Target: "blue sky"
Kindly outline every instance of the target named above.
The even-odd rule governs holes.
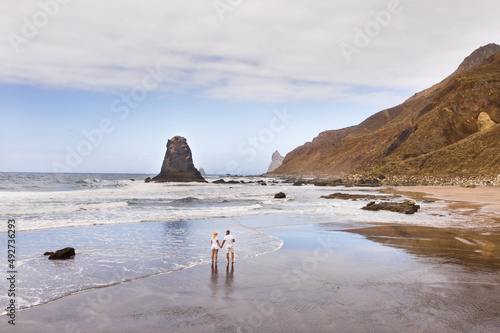
[[[124,172],[155,173],[159,171],[168,139],[176,135],[186,136],[196,165],[211,173],[261,173],[266,171],[272,153],[277,149],[283,155],[326,130],[355,125],[374,113],[402,102],[413,94],[438,82],[453,71],[468,54],[478,47],[497,40],[500,31],[497,14],[500,10],[498,1],[482,0],[457,6],[454,1],[427,1],[393,0],[337,1],[259,0],[190,2],[173,0],[168,2],[149,0],[139,3],[132,1],[74,1],[48,0],[37,2],[0,0],[0,48],[0,117],[2,129],[0,133],[0,171],[47,172]]]

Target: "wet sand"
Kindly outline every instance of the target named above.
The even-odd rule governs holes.
[[[499,230],[477,231],[408,226],[372,225],[344,225],[323,223],[317,224],[266,227],[260,229],[284,240],[284,246],[278,251],[250,259],[238,261],[232,266],[222,262],[215,266],[203,265],[172,273],[147,278],[72,295],[51,303],[18,312],[17,325],[13,328],[6,324],[6,317],[1,317],[0,331],[39,332],[325,332],[492,332],[500,330],[500,269]]]

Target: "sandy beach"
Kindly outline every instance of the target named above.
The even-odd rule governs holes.
[[[494,186],[469,188],[454,186],[401,186],[388,189],[381,190],[387,192],[403,194],[417,200],[442,200],[447,202],[448,210],[468,217],[476,221],[482,221],[489,224],[493,221],[496,225],[500,223],[500,186]]]
[[[500,329],[500,313],[498,309],[498,300],[500,296],[500,235],[498,230],[478,231],[395,225],[380,225],[348,223],[342,224],[316,223],[305,219],[288,224],[260,217],[246,219],[241,222],[284,240],[283,247],[277,251],[227,265],[224,259],[216,265],[204,265],[75,294],[50,303],[19,312],[17,327],[8,327],[6,318],[0,322],[0,331],[39,332],[356,332],[492,332]]]
[[[404,186],[402,187],[396,187],[397,190],[404,192],[418,192],[427,194],[429,197],[447,200],[478,203],[484,205],[484,209],[490,211],[500,213],[500,187],[496,186],[469,188],[454,186]]]

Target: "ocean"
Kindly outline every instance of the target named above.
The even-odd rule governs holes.
[[[338,192],[378,194],[372,189],[335,187],[293,186],[272,178],[207,176],[208,183],[145,183],[146,174],[61,174],[39,173],[0,173],[0,235],[2,247],[0,254],[3,272],[7,272],[7,223],[10,218],[16,220],[16,234],[17,304],[22,309],[49,302],[73,293],[155,275],[168,273],[210,263],[210,236],[217,230],[221,243],[226,229],[230,229],[236,239],[235,260],[254,257],[280,249],[283,241],[260,230],[273,225],[288,225],[312,223],[329,223],[341,228],[344,223],[382,223],[439,226],[474,226],[473,221],[447,210],[445,203],[439,201],[423,203],[424,209],[414,215],[405,215],[389,212],[368,212],[360,209],[367,201],[320,200],[320,196]],[[50,261],[42,254],[69,246],[76,249],[76,259],[65,261]],[[7,284],[0,284],[0,302],[4,310],[8,301]],[[214,184],[210,182],[220,178],[242,180],[241,184]],[[273,199],[276,192],[284,192],[287,199]],[[226,260],[223,249],[219,254],[219,260]],[[258,180],[266,180],[267,186],[259,185]],[[254,223],[260,217],[263,223]]]

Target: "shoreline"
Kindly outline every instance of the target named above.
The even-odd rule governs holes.
[[[288,226],[271,226],[261,228],[265,232],[284,241],[283,246],[276,251],[252,258],[236,261],[234,265],[226,265],[225,259],[217,265],[205,264],[186,269],[74,294],[55,301],[19,312],[16,326],[24,332],[90,332],[95,331],[118,332],[217,332],[221,331],[238,332],[299,332],[314,327],[315,332],[348,331],[354,332],[377,331],[449,331],[492,330],[500,324],[494,305],[500,294],[498,257],[499,231],[486,235],[473,231],[396,225],[367,227],[364,223],[352,223],[348,229],[337,229],[335,224],[322,223]],[[1,320],[0,329],[6,328],[6,320]],[[422,242],[430,246],[423,251]]]
[[[456,186],[394,186],[393,189],[411,197],[420,198],[425,197],[429,199],[432,198],[446,201],[450,201],[468,203],[474,203],[482,205],[484,210],[492,213],[500,214],[500,187],[496,186],[487,186],[471,188]]]
[[[222,220],[257,230],[282,241],[280,249],[236,262],[234,269],[223,260],[215,270],[208,263],[189,268],[75,293],[19,312],[18,320],[23,332],[73,331],[83,327],[97,331],[122,332],[149,331],[196,332],[205,331],[303,331],[312,325],[319,331],[368,331],[373,325],[380,331],[403,331],[408,323],[410,332],[427,331],[425,320],[429,320],[435,330],[448,331],[456,328],[452,316],[465,310],[470,311],[466,301],[479,293],[484,299],[474,301],[478,309],[491,306],[493,297],[500,298],[500,234],[499,223],[486,230],[465,230],[451,226],[440,227],[358,221],[334,221],[297,215],[285,217],[275,216],[248,216],[244,218]],[[442,199],[439,207],[476,220],[499,219],[498,210],[487,208],[498,204],[498,188],[476,188],[412,186],[406,187],[365,188],[371,192],[391,191],[416,200]],[[475,313],[460,321],[463,332],[478,326],[487,329],[500,326],[497,314],[487,313],[488,322],[480,323],[481,314]],[[429,302],[447,303],[447,308],[425,308]],[[392,308],[392,301],[403,307],[401,319]],[[453,301],[434,295],[433,290],[445,291]],[[407,302],[407,299],[416,299],[418,304]],[[145,226],[141,223],[136,226],[142,231]]]

